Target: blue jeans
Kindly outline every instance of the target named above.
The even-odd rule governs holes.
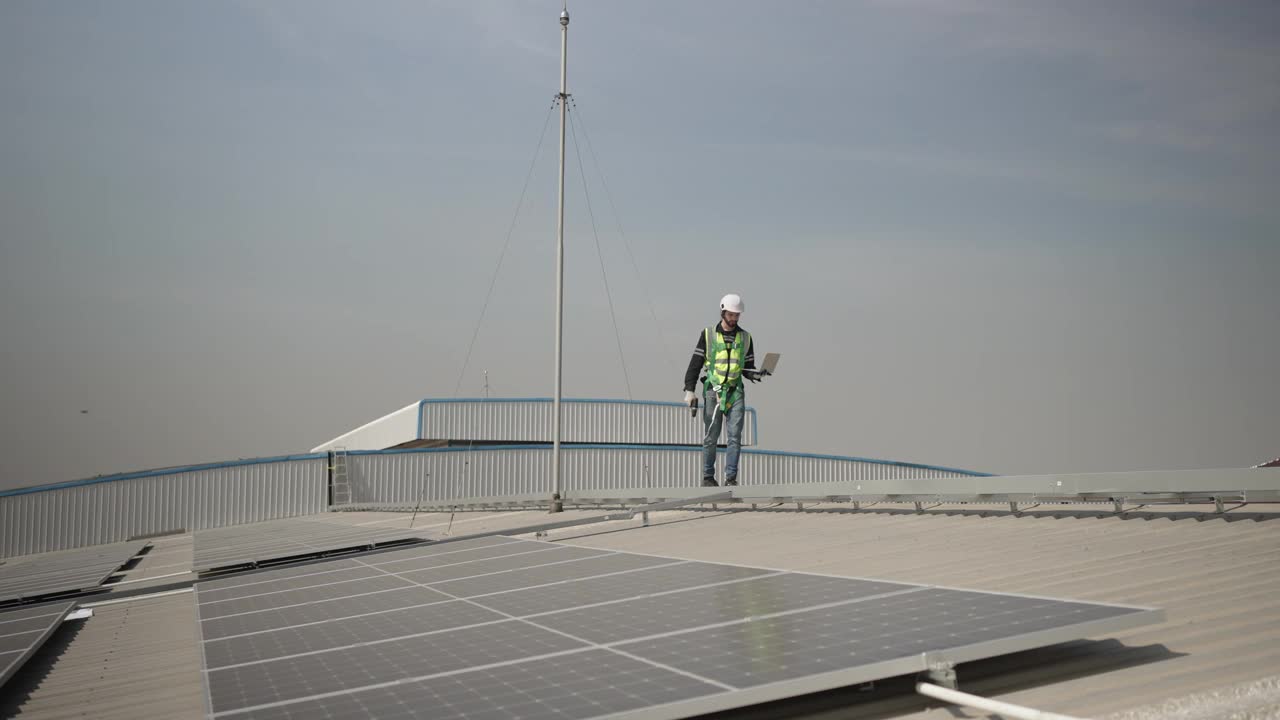
[[[705,430],[703,445],[703,477],[714,477],[718,442],[725,414],[728,414],[728,433],[725,478],[737,478],[742,434],[745,416],[745,387],[739,393],[739,397],[727,412],[719,412],[719,398],[713,390],[704,387],[703,406],[703,418]]]

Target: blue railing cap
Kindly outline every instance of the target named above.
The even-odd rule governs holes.
[[[493,398],[424,398],[420,403],[425,404],[466,403],[548,403],[553,402],[553,398],[547,397],[511,397],[501,398],[495,397]],[[561,403],[587,403],[643,405],[679,407],[688,407],[683,403],[666,401],[595,398],[562,398]]]
[[[938,471],[977,477],[993,477],[993,474],[954,468],[902,461],[860,457],[749,448],[742,448],[741,453],[748,455],[762,455],[855,462]],[[497,445],[459,445],[436,448],[412,448],[377,450],[349,450],[348,455],[365,455],[421,453],[474,452],[502,450],[544,450],[549,448],[549,443],[517,443]],[[570,451],[581,449],[617,449],[701,452],[701,446],[585,443],[564,443],[561,450]]]
[[[119,481],[188,473],[229,467],[327,458],[327,453],[308,453],[227,461],[116,474],[65,482],[0,491],[0,497],[21,495]],[[747,455],[761,455],[855,462],[929,470],[978,477],[992,477],[990,473],[917,463],[861,457],[746,448],[740,452]],[[548,450],[548,444],[507,444],[501,445],[457,446],[437,448],[419,448],[347,451],[349,455],[382,455],[416,453],[478,452],[509,450]],[[562,445],[562,449],[570,452],[580,449],[609,449],[702,452],[699,446],[582,443]]]

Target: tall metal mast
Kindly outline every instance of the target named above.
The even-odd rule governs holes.
[[[567,13],[567,0],[560,16],[560,24],[562,28],[562,45],[559,101],[560,111],[559,191],[557,230],[555,372],[553,410],[553,454],[552,459],[553,493],[550,504],[551,512],[562,512],[561,443],[562,397],[563,294],[564,240],[565,158],[566,123],[568,94],[567,89],[567,30],[570,18]]]

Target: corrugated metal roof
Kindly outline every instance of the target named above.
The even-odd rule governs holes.
[[[792,504],[769,510],[652,512],[648,528],[637,519],[551,532],[550,539],[575,544],[677,557],[988,590],[1163,607],[1168,621],[1108,637],[1074,642],[960,666],[959,677],[964,690],[1038,708],[1088,717],[1132,710],[1126,717],[1153,718],[1169,703],[1212,713],[1239,703],[1242,694],[1266,698],[1267,682],[1252,682],[1280,673],[1280,521],[1280,511],[1256,504],[1216,517],[1203,506],[1144,509],[1116,517],[1107,506],[1054,506],[1014,514],[1002,509],[950,508],[918,513],[900,509],[848,511],[848,505],[814,505],[799,513]],[[0,716],[21,711],[24,718],[102,717],[159,718],[200,716],[203,705],[194,609],[190,593],[101,605],[93,618],[61,629],[6,694]],[[777,706],[744,710],[739,717],[772,717],[784,710],[816,717],[892,717],[929,710],[929,702],[912,693],[910,678],[880,682],[872,692],[837,691]],[[548,515],[534,510],[496,513],[458,513],[453,519],[452,534],[514,529],[548,520]],[[158,539],[150,557],[132,571],[152,578],[189,564],[189,535]],[[411,514],[350,512],[329,515],[328,521],[386,527],[407,526]],[[422,513],[413,526],[441,531],[449,527],[450,515]],[[952,719],[951,711],[934,709],[927,716]],[[557,517],[590,516],[585,511]]]
[[[1280,521],[1280,513],[1252,514],[1207,520],[1203,506],[1128,513],[1125,520],[1093,507],[1080,516],[1056,514],[1061,510],[1014,513],[948,510],[918,514],[910,511],[819,512],[841,506],[820,505],[804,512],[669,513],[666,524],[635,531],[588,535],[582,530],[557,534],[573,544],[679,557],[976,589],[1163,607],[1168,621],[1106,638],[1075,642],[960,667],[962,690],[1054,712],[1094,717],[1280,673]],[[888,716],[924,710],[928,704],[902,687],[881,696],[856,698],[859,716]]]
[[[84,718],[103,720],[146,718],[203,718],[203,695],[193,593],[187,592],[95,608],[93,618],[66,622],[6,687],[0,706],[0,716],[43,719]]]
[[[110,584],[112,589],[128,588],[132,589],[194,580],[196,575],[192,572],[193,562],[193,537],[189,532],[167,536],[147,539],[151,546],[141,557],[136,565],[121,572],[118,580]]]

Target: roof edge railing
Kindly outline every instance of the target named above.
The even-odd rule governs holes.
[[[243,459],[125,472],[42,485],[29,486],[5,490],[0,490],[0,497],[20,495],[66,489],[97,484],[171,475],[180,475],[190,473],[232,467],[328,458],[326,452],[319,452]]]
[[[321,459],[327,458],[328,452],[317,452],[288,455],[250,458],[126,472],[48,484],[0,490],[0,497],[59,490],[96,484],[171,475],[176,475],[237,466]],[[904,461],[848,456],[743,448],[741,452],[745,455],[774,456],[855,462],[942,472],[978,477],[986,477],[991,475],[974,471]],[[511,444],[372,450],[351,450],[346,453],[352,456],[375,455],[447,453],[465,452],[475,453],[517,450],[549,450],[548,444],[515,443]],[[595,443],[565,443],[564,451],[609,449],[686,452],[701,452],[701,447],[680,445],[609,444]]]
[[[473,403],[494,405],[501,404],[553,404],[553,397],[475,397],[473,398],[425,398],[417,402],[417,421],[415,432],[417,439],[426,439],[425,430],[426,409],[428,405],[463,404]],[[681,402],[608,398],[562,398],[561,403],[568,404],[627,405],[671,408],[683,411],[688,409],[688,405]],[[751,417],[751,446],[759,443],[759,420],[757,410],[754,406],[747,405],[744,410]],[[373,421],[362,428],[377,422]]]

